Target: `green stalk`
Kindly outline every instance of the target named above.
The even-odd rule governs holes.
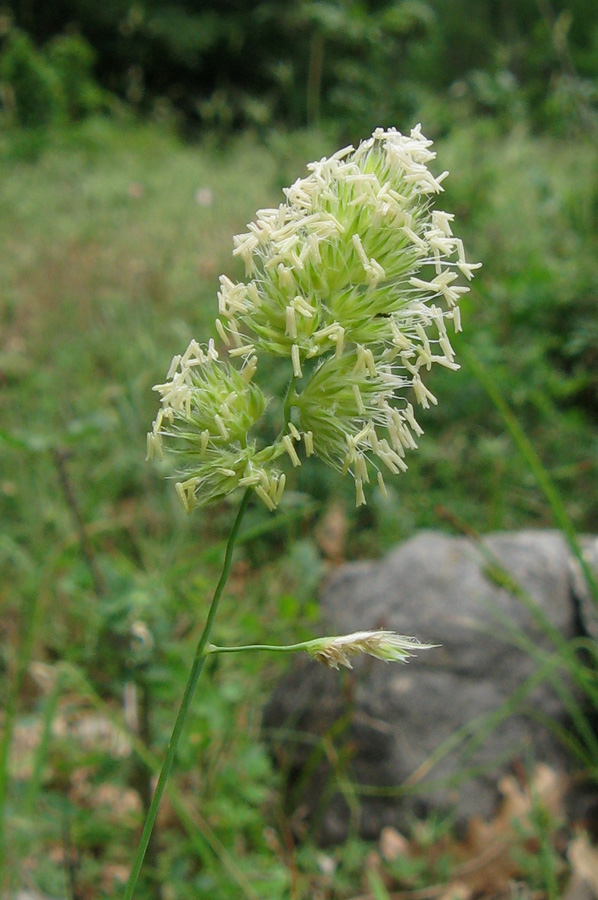
[[[514,442],[528,465],[550,506],[557,525],[563,532],[573,554],[579,563],[595,603],[598,604],[598,580],[584,557],[577,535],[562,498],[536,451],[524,432],[519,422],[493,381],[489,373],[478,359],[465,348],[461,348],[460,352],[494,404],[502,417]]]
[[[22,686],[30,663],[34,638],[37,630],[39,610],[39,590],[36,590],[27,610],[21,620],[19,632],[18,654],[16,662],[14,678],[9,688],[5,711],[3,732],[0,741],[0,876],[3,870],[6,856],[6,805],[8,790],[10,752]]]
[[[146,819],[124,895],[122,900],[131,900],[134,892],[154,826],[162,796],[173,765],[181,735],[200,676],[203,670],[206,658],[206,650],[220,598],[229,576],[231,567],[234,547],[241,523],[253,490],[248,488],[243,497],[228,539],[221,575],[214,594],[204,629],[199,641],[179,711],[149,810]]]
[[[59,670],[54,687],[46,701],[45,705],[40,742],[34,756],[33,769],[26,793],[23,805],[24,812],[27,817],[31,816],[34,812],[36,800],[39,796],[42,780],[44,767],[46,763],[52,734],[52,727],[58,704],[63,688],[63,672]]]
[[[237,867],[232,858],[197,810],[190,812],[182,795],[170,782],[166,788],[174,809],[192,844],[201,861],[206,865],[211,865],[211,857],[206,851],[206,847],[219,859],[228,872],[232,879],[236,881],[246,897],[250,900],[259,900],[245,876]],[[62,678],[69,678],[100,713],[123,735],[129,740],[135,753],[153,774],[158,775],[160,770],[160,762],[135,733],[131,732],[120,716],[111,707],[95,690],[76,666],[66,663],[61,663],[59,669]]]
[[[292,652],[307,651],[315,644],[319,642],[319,639],[314,640],[310,640],[290,645],[278,645],[256,644],[237,646],[219,646],[210,644],[206,651],[206,655],[216,653],[234,653],[250,651]]]

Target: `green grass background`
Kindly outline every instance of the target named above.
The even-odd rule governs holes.
[[[50,897],[117,897],[134,850],[146,774],[134,754],[120,755],[109,738],[87,741],[80,735],[94,718],[122,723],[123,697],[135,684],[140,708],[147,699],[148,721],[140,736],[161,759],[235,510],[226,506],[187,518],[180,509],[167,468],[144,463],[145,435],[157,409],[151,386],[163,379],[173,353],[212,336],[219,273],[242,276],[231,255],[232,241],[259,208],[280,202],[282,187],[304,173],[307,161],[338,149],[333,134],[313,131],[184,144],[165,127],[97,118],[57,133],[30,159],[10,134],[0,138],[3,174],[0,189],[0,436],[1,696],[4,713],[4,749],[13,748],[0,787],[4,803],[4,889],[33,888]],[[470,259],[484,262],[464,306],[462,344],[473,350],[514,412],[562,496],[576,530],[597,533],[598,373],[596,303],[598,292],[598,160],[594,135],[574,139],[532,136],[522,123],[508,131],[484,119],[459,125],[438,141],[439,169],[451,169],[443,206],[454,213]],[[274,516],[255,508],[248,515],[233,577],[216,625],[217,643],[291,642],[317,631],[317,588],[326,566],[315,536],[319,520],[333,502],[340,502],[348,523],[347,557],[376,556],[420,527],[458,528],[460,523],[480,531],[553,525],[551,504],[515,451],[510,434],[471,369],[436,373],[431,384],[440,405],[421,417],[426,433],[406,475],[394,480],[386,502],[379,496],[356,514],[351,486],[314,464],[294,474],[287,506]],[[292,849],[281,785],[259,736],[260,709],[287,662],[250,656],[215,661],[198,696],[183,743],[175,784],[191,819],[177,812],[177,796],[166,804],[151,865],[138,896],[189,897],[347,897],[359,890],[369,847],[354,840],[334,851],[334,879],[309,839]],[[90,558],[82,547],[77,511],[86,525]],[[434,875],[415,871],[409,885],[426,885]],[[197,202],[201,189],[212,192],[209,206]],[[123,803],[111,802],[108,784]]]

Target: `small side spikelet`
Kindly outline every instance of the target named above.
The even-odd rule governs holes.
[[[276,457],[277,448],[269,447],[259,453],[254,442],[248,441],[248,432],[266,409],[267,399],[261,389],[251,381],[256,367],[254,358],[250,358],[243,370],[239,371],[228,362],[220,360],[212,342],[205,348],[192,341],[184,355],[174,359],[166,382],[153,388],[160,394],[162,406],[148,436],[148,455],[161,456],[164,443],[182,459],[181,478],[175,486],[184,509],[190,513],[196,506],[207,505],[232,493],[237,487],[252,486],[270,509],[275,509],[281,495],[281,480],[285,477],[268,464]]]
[[[336,669],[341,665],[347,668],[352,668],[350,658],[357,655],[366,654],[387,662],[392,661],[406,662],[416,651],[430,649],[439,645],[420,643],[417,638],[400,635],[391,631],[382,630],[358,632],[342,636],[321,638],[310,642],[306,649],[310,656],[328,667]]]

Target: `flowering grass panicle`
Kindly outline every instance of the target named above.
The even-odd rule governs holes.
[[[206,347],[192,341],[184,355],[174,357],[164,384],[155,385],[162,404],[148,437],[148,456],[162,456],[164,445],[174,450],[181,462],[177,490],[186,511],[224,498],[242,486],[245,490],[227,541],[222,570],[197,647],[179,710],[134,859],[123,900],[132,898],[198,681],[209,653],[257,650],[293,652],[303,650],[330,667],[351,666],[351,657],[365,653],[386,661],[407,659],[415,650],[433,647],[390,631],[362,632],[279,647],[257,644],[240,647],[218,647],[209,642],[218,604],[231,570],[235,542],[252,492],[272,511],[281,503],[286,477],[277,464],[284,455],[294,468],[312,454],[354,478],[357,505],[363,504],[373,471],[381,491],[386,491],[381,467],[394,474],[406,470],[405,456],[422,433],[408,395],[424,408],[437,401],[421,377],[435,364],[457,369],[445,321],[460,329],[459,300],[477,266],[466,261],[462,242],[452,234],[452,214],[432,208],[446,173],[434,178],[427,165],[435,156],[418,125],[407,137],[395,130],[377,129],[370,139],[308,166],[309,174],[285,191],[286,201],[276,209],[260,210],[246,234],[236,237],[234,253],[245,261],[247,284],[221,277],[216,330],[229,357],[222,361],[212,338]],[[279,434],[269,444],[262,427],[269,396],[258,386],[261,354],[279,356],[288,373]]]
[[[431,649],[437,645],[423,644],[416,638],[402,635],[386,630],[358,632],[342,636],[319,638],[309,642],[306,646],[307,651],[311,657],[331,668],[338,669],[340,665],[352,669],[351,657],[358,655],[366,654],[387,662],[394,661],[406,662],[418,650]]]
[[[234,238],[234,254],[243,258],[248,281],[237,283],[222,275],[218,295],[219,315],[214,326],[232,362],[222,364],[212,341],[205,350],[193,343],[183,358],[175,357],[167,383],[157,386],[163,406],[148,440],[149,453],[161,453],[163,438],[169,437],[183,460],[183,479],[177,487],[186,508],[214,501],[240,486],[249,485],[271,510],[279,504],[284,488],[284,476],[271,465],[284,453],[295,467],[312,454],[355,479],[357,506],[366,502],[365,486],[374,478],[384,492],[383,470],[395,474],[406,469],[405,456],[422,433],[409,397],[425,409],[437,401],[423,379],[434,364],[457,370],[446,321],[460,331],[459,303],[478,265],[466,261],[462,241],[452,234],[453,215],[432,206],[447,173],[434,177],[427,165],[436,157],[418,125],[408,136],[393,129],[377,129],[370,139],[308,166],[309,174],[289,187],[279,208],[259,210],[247,233]],[[264,413],[268,398],[253,382],[261,353],[282,358],[288,367],[289,386],[280,436],[259,450],[248,434]]]

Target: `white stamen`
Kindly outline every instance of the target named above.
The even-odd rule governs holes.
[[[216,329],[220,338],[227,347],[230,347],[231,342],[221,321],[219,318],[216,318],[215,323]]]
[[[297,454],[291,438],[289,435],[285,435],[282,439],[282,443],[289,456],[294,467],[297,467],[301,465],[300,459]]]
[[[419,375],[415,375],[413,379],[413,388],[415,396],[418,402],[424,408],[429,408],[429,404],[430,402],[435,405],[437,404],[437,399],[427,387],[423,383]]]
[[[241,371],[241,376],[248,384],[257,370],[258,361],[256,356],[252,356],[246,359],[243,367]]]
[[[382,494],[386,499],[388,496],[388,494],[385,482],[383,477],[381,471],[378,470],[377,475],[377,482]]]
[[[286,482],[286,475],[282,472],[278,480],[276,494],[274,499],[277,506],[280,503],[284,490]]]
[[[357,384],[353,384],[352,388],[357,410],[360,415],[365,415],[366,412],[361,393]]]
[[[285,332],[291,339],[295,340],[297,337],[297,329],[296,324],[295,311],[292,306],[286,306],[286,328]]]
[[[231,357],[245,356],[249,356],[255,352],[255,347],[252,343],[247,345],[242,345],[229,350],[227,354]]]
[[[172,379],[181,361],[181,355],[175,355],[172,360],[170,367],[167,374],[167,380]]]
[[[363,488],[363,483],[361,478],[355,478],[356,500],[356,508],[362,505],[366,505],[366,499]]]
[[[215,414],[214,421],[221,435],[225,440],[229,440],[230,435],[223,420],[219,414]]]
[[[257,485],[254,489],[256,494],[264,503],[270,511],[274,511],[277,508],[275,503],[266,491],[261,485]]]
[[[300,356],[299,349],[298,345],[294,344],[293,343],[291,351],[291,356],[294,376],[298,378],[302,378],[302,371],[300,361]]]

